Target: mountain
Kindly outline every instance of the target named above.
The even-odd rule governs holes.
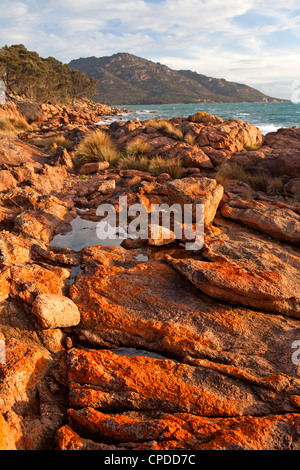
[[[164,104],[177,103],[228,102],[266,102],[283,101],[263,94],[257,90],[246,85],[230,82],[224,79],[213,78],[187,70],[175,71],[164,65],[147,60],[128,53],[118,53],[108,57],[91,57],[72,60],[68,65],[73,69],[86,73],[89,77],[93,77],[98,80],[98,92],[93,98],[97,101],[110,105]]]

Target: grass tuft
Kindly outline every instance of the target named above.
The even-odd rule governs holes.
[[[140,155],[142,156],[129,155],[125,155],[127,156],[124,156],[120,159],[119,164],[120,168],[125,169],[133,169],[147,172],[149,169],[149,160],[146,156]]]
[[[137,138],[127,143],[126,147],[126,151],[127,155],[132,156],[140,157],[146,154],[147,154],[148,150],[149,150],[149,146],[148,142],[146,142],[140,139],[141,138]]]
[[[108,134],[104,130],[98,129],[88,133],[79,144],[75,152],[74,158],[77,163],[81,165],[85,163],[101,161],[108,161],[111,166],[115,166],[120,158],[120,154],[117,149],[115,145]]]
[[[232,180],[236,180],[244,182],[248,184],[251,188],[255,190],[264,192],[269,195],[282,195],[284,192],[284,186],[283,182],[281,178],[274,178],[265,173],[253,175],[248,172],[239,164],[235,162],[227,162],[220,167],[215,177],[218,183],[222,184],[226,188],[226,182]]]
[[[72,148],[71,141],[64,136],[62,135],[57,135],[57,136],[42,138],[38,138],[30,139],[29,143],[38,147],[40,147],[44,149],[44,150],[52,155],[55,155],[58,147],[65,147],[69,152]]]
[[[177,127],[168,121],[159,119],[154,119],[150,121],[149,120],[148,125],[155,128],[161,132],[163,134],[171,138],[173,138],[180,141],[183,141],[183,133],[180,128]]]
[[[165,159],[159,156],[155,156],[150,162],[149,168],[149,172],[154,176],[158,176],[163,173],[168,173],[172,178],[177,179],[181,178],[184,173],[180,160],[173,158]]]
[[[27,130],[29,127],[29,125],[25,118],[6,115],[1,115],[0,118],[0,133],[3,135],[15,135],[19,134],[21,130]]]

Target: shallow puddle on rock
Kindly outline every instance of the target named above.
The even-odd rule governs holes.
[[[75,282],[75,278],[77,274],[81,273],[84,270],[82,270],[80,265],[78,266],[76,266],[71,269],[69,281],[69,285],[71,285]]]
[[[117,355],[130,357],[139,356],[149,357],[152,358],[164,360],[171,360],[174,362],[179,362],[175,360],[176,359],[166,357],[154,352],[145,350],[127,347],[122,347],[124,348],[114,349],[109,350]]]
[[[149,260],[149,256],[141,253],[142,254],[139,254],[135,256],[135,260],[137,260],[139,262],[147,262]]]
[[[71,227],[71,231],[61,234],[56,235],[50,242],[50,246],[65,248],[69,248],[75,251],[79,251],[88,246],[114,246],[120,247],[125,237],[126,236],[121,235],[103,239],[98,237],[97,228],[101,227],[101,222],[97,221],[91,221],[84,219],[79,215],[70,223]],[[107,222],[103,222],[103,228],[106,229]],[[111,234],[115,230],[110,226]]]

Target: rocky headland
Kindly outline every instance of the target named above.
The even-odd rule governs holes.
[[[0,362],[0,449],[111,450],[119,449],[146,450],[300,450],[300,356],[297,352],[300,340],[300,275],[299,254],[300,230],[300,128],[281,129],[264,137],[258,128],[238,120],[227,120],[201,113],[185,118],[171,119],[164,128],[156,121],[119,121],[101,127],[124,157],[133,142],[138,142],[149,162],[156,158],[180,163],[180,178],[170,171],[158,173],[100,162],[75,161],[76,149],[103,115],[112,114],[106,106],[73,110],[45,105],[35,108],[28,105],[6,105],[1,112],[12,117],[25,116],[31,127],[12,135],[3,131],[0,136],[0,336],[4,350]],[[163,237],[161,231],[147,239],[127,240],[113,247],[89,242],[99,218],[96,208],[103,203],[113,204],[118,212],[119,196],[126,196],[129,204],[140,203],[150,210],[151,204],[205,204],[204,246],[198,251],[185,250],[185,238]],[[76,220],[82,228],[93,227],[80,246],[59,244],[59,240],[76,228]],[[68,147],[56,144],[51,151],[40,143],[58,136],[69,141]],[[81,241],[79,229],[76,241]]]

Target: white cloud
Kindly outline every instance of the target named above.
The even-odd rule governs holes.
[[[295,38],[300,38],[299,0],[277,1],[274,5],[274,0],[245,0],[241,3],[237,0],[163,0],[154,2],[145,0],[116,0],[112,3],[104,0],[26,0],[0,0],[1,15],[0,22],[0,45],[22,43],[29,49],[36,50],[44,57],[51,55],[65,62],[78,57],[110,55],[119,51],[133,53],[142,57],[163,63],[177,69],[187,68],[208,75],[246,83],[252,86],[263,83],[271,89],[271,82],[290,82],[300,78],[300,70],[296,68],[300,61],[297,40],[278,50],[268,43],[268,37],[277,33],[293,34]],[[262,14],[270,21],[262,25],[238,21],[240,17],[247,18],[248,12],[259,19]]]

